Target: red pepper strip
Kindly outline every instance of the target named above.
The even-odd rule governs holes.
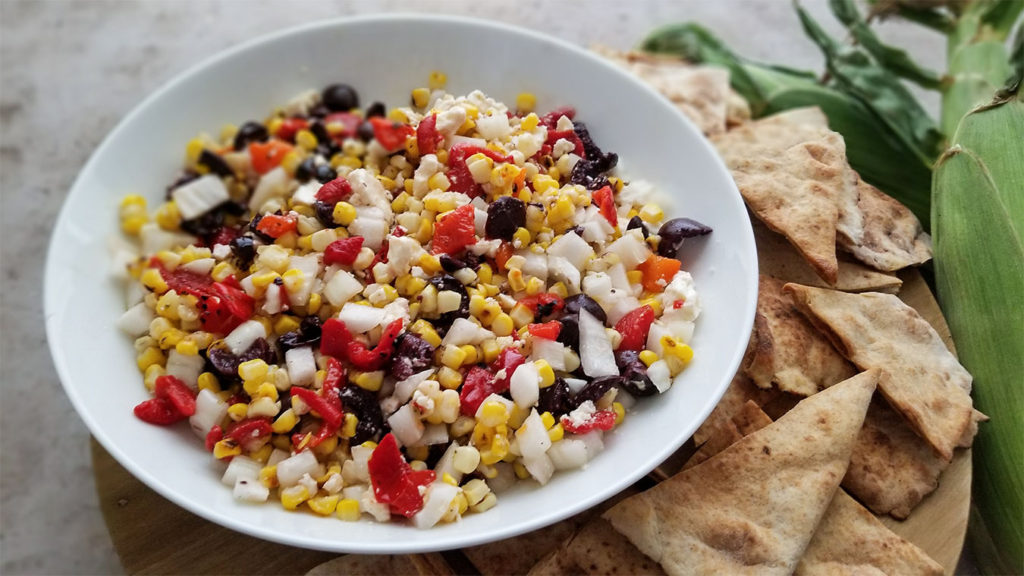
[[[216,443],[220,441],[223,437],[223,431],[220,425],[214,425],[205,437],[205,446],[207,450],[212,452]]]
[[[326,204],[335,204],[348,198],[352,193],[352,189],[350,183],[343,177],[339,177],[323,184],[315,194],[315,199]]]
[[[321,354],[337,358],[345,358],[348,344],[351,340],[351,335],[344,323],[336,318],[330,318],[324,322],[322,326],[320,348]]]
[[[407,138],[415,134],[415,130],[411,125],[396,122],[380,117],[372,117],[370,121],[374,131],[375,139],[389,152],[396,151],[404,145]]]
[[[302,118],[292,117],[294,118],[287,118],[282,121],[280,126],[275,133],[274,136],[282,140],[290,142],[294,142],[294,138],[298,131],[308,127],[308,122]]]
[[[418,151],[420,155],[434,154],[441,138],[437,131],[436,126],[437,117],[435,113],[424,118],[418,125],[416,134]]]
[[[268,436],[272,434],[272,426],[269,418],[263,417],[255,417],[241,420],[234,425],[225,433],[224,438],[240,443],[241,445],[264,436]]]
[[[353,264],[357,258],[362,246],[364,239],[361,235],[335,240],[324,249],[324,265],[340,264],[349,266]]]
[[[200,321],[204,330],[222,334],[227,334],[252,316],[255,306],[255,300],[238,287],[232,285],[226,282],[213,282],[207,295],[199,295]]]
[[[528,329],[529,333],[535,337],[551,340],[557,339],[561,329],[561,323],[557,321],[552,321],[542,324],[529,324]]]
[[[368,460],[368,469],[375,496],[379,502],[388,504],[392,513],[407,517],[411,517],[423,507],[423,498],[419,491],[419,484],[426,484],[429,474],[413,474],[410,466],[402,457],[393,434],[387,433],[375,449]]]
[[[475,225],[475,209],[473,205],[467,204],[456,209],[447,215],[442,217],[435,225],[432,243],[432,254],[456,254],[468,246],[475,244],[477,240]]]
[[[460,392],[460,412],[464,415],[472,417],[485,399],[493,393],[499,393],[496,391],[494,374],[487,369],[474,365],[466,374]]]
[[[339,390],[344,384],[345,371],[341,363],[338,359],[328,356],[327,361],[326,374],[322,388],[322,395],[338,405],[340,409],[340,401]]]
[[[561,116],[566,116],[571,120],[575,118],[576,110],[571,107],[562,107],[555,109],[541,117],[540,121],[542,125],[546,126],[550,129],[554,129],[556,127],[557,123]]]
[[[567,415],[563,415],[560,420],[561,423],[566,432],[577,434],[583,434],[596,429],[607,431],[614,427],[615,423],[616,415],[612,410],[601,410],[595,412],[583,423],[579,425],[574,424]]]
[[[322,421],[335,429],[340,428],[343,421],[343,416],[340,405],[336,406],[328,399],[311,390],[298,387],[292,387],[290,392],[292,396],[298,397],[310,407],[310,409],[318,413]]]
[[[490,149],[466,143],[459,143],[450,148],[448,158],[448,168],[446,175],[450,182],[450,191],[462,193],[475,197],[481,195],[481,187],[474,181],[465,160],[476,153],[483,154],[496,162],[508,163],[513,161],[512,157],[504,156]]]
[[[619,350],[642,350],[646,345],[651,324],[654,320],[654,312],[650,306],[644,305],[630,312],[621,318],[615,325],[615,330],[621,334],[622,338],[619,346]]]
[[[158,425],[169,425],[187,418],[181,414],[167,398],[152,398],[139,403],[134,409],[134,414],[140,419],[148,423]]]
[[[177,412],[184,417],[192,416],[196,410],[196,404],[195,397],[192,391],[186,384],[176,377],[171,375],[165,375],[157,378],[155,382],[155,394],[157,398],[163,398],[168,400],[174,407]]]
[[[291,440],[296,451],[314,448],[337,433],[339,429],[323,421],[315,433],[296,433],[292,435]]]
[[[605,186],[593,193],[593,200],[599,207],[601,215],[605,217],[608,222],[615,228],[618,224],[618,219],[615,207],[612,190],[609,186]]]
[[[347,347],[347,358],[356,368],[366,371],[379,370],[393,354],[394,342],[401,333],[405,321],[400,318],[390,323],[384,330],[376,346],[372,350],[359,341],[349,340]]]
[[[550,130],[547,135],[545,145],[553,146],[559,139],[565,139],[573,143],[574,147],[573,153],[585,159],[585,151],[583,143],[577,134],[572,130],[564,130],[560,131],[556,130]]]

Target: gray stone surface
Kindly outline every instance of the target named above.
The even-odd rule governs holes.
[[[346,15],[383,11],[413,11],[470,15],[529,27],[584,45],[599,43],[626,49],[656,25],[690,18],[716,31],[739,52],[756,58],[814,68],[820,65],[819,53],[803,37],[788,1],[560,1],[486,2],[482,0],[349,2],[150,1],[146,2],[21,2],[1,0],[0,5],[0,203],[2,286],[0,293],[0,358],[3,392],[0,420],[2,485],[0,545],[0,574],[118,573],[122,571],[101,517],[90,464],[88,434],[60,387],[46,347],[41,306],[43,257],[50,227],[78,170],[110,129],[147,94],[198,61],[242,41],[300,23]],[[884,33],[939,68],[943,58],[941,38],[912,26],[885,25]],[[823,0],[807,1],[809,8],[835,30]]]

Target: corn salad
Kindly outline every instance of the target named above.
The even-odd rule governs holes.
[[[676,257],[682,239],[707,234],[710,229],[688,218],[666,219],[661,207],[647,201],[651,186],[615,176],[617,156],[598,147],[571,107],[537,115],[533,94],[520,94],[515,111],[477,90],[460,97],[444,92],[444,74],[433,73],[428,87],[411,90],[410,105],[388,109],[378,102],[361,109],[357,91],[342,83],[302,93],[261,121],[226,126],[215,136],[201,134],[185,146],[185,171],[153,211],[142,196],[127,196],[120,205],[121,229],[138,243],[129,267],[129,307],[117,324],[135,339],[138,369],[152,397],[134,408],[139,419],[160,426],[187,420],[213,457],[225,463],[223,481],[241,502],[279,501],[284,508],[355,521],[368,515],[381,522],[403,517],[422,529],[497,505],[497,494],[519,480],[546,483],[557,470],[579,468],[603,449],[602,434],[619,426],[636,398],[665,392],[694,356],[688,343],[701,307],[691,278]]]

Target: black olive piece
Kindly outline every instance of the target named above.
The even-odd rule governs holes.
[[[573,409],[588,401],[596,402],[610,389],[614,386],[620,386],[624,378],[617,376],[606,376],[593,379],[573,396],[572,401]]]
[[[263,124],[253,121],[246,121],[239,129],[235,136],[233,146],[236,151],[242,150],[251,142],[255,141],[262,142],[269,139],[269,132]]]
[[[627,225],[627,230],[636,229],[642,230],[641,231],[644,239],[646,240],[649,236],[649,232],[646,226],[642,220],[639,216],[633,216],[629,221]]]
[[[336,203],[328,203],[320,201],[315,201],[313,207],[317,220],[326,227],[331,228],[337,228],[338,224],[334,222],[333,216],[334,208]]]
[[[431,366],[435,348],[416,334],[406,332],[399,337],[392,360],[390,373],[396,380],[402,380]]]
[[[441,266],[448,274],[453,274],[460,269],[466,267],[465,263],[462,260],[447,254],[442,254],[439,258]]]
[[[386,109],[385,105],[381,102],[375,101],[366,109],[365,116],[367,119],[375,117],[384,117],[386,113]]]
[[[193,235],[198,236],[208,243],[224,225],[224,220],[225,214],[223,210],[215,209],[189,220],[182,220],[180,224],[181,229]]]
[[[198,159],[199,164],[207,167],[213,173],[222,177],[232,177],[235,175],[234,171],[224,160],[221,156],[203,148]]]
[[[677,258],[679,249],[686,238],[706,235],[712,232],[711,228],[697,221],[687,218],[676,218],[663,223],[658,232],[660,239],[658,247],[658,254],[664,257]]]
[[[278,347],[281,349],[283,355],[287,350],[307,345],[316,345],[320,340],[322,331],[319,318],[315,316],[307,316],[301,321],[299,329],[281,335],[277,340]]]
[[[237,260],[239,269],[248,269],[254,261],[256,254],[256,249],[254,240],[251,236],[243,235],[237,237],[231,241],[230,246],[233,254]]]
[[[319,143],[327,143],[333,141],[323,122],[315,121],[309,125],[308,129],[316,138]]]
[[[467,318],[469,314],[469,297],[465,287],[462,283],[452,276],[447,274],[432,277],[429,282],[433,285],[438,292],[449,290],[459,293],[461,297],[460,306],[458,310],[453,311],[440,314],[438,318],[433,321],[434,327],[444,330],[451,326],[455,319],[460,318]]]
[[[244,362],[255,359],[262,359],[269,364],[277,364],[277,355],[265,339],[259,338],[245,351],[238,355],[233,354],[225,344],[213,345],[206,350],[207,358],[220,375],[234,381],[238,380],[238,366]]]
[[[549,412],[557,418],[559,416],[572,410],[570,391],[567,384],[563,378],[557,377],[553,385],[540,390],[540,393],[537,407],[540,412]]]
[[[585,309],[597,319],[603,323],[607,322],[607,315],[601,306],[593,299],[583,293],[571,296],[565,300],[564,312],[567,314],[577,314],[581,309]]]
[[[328,164],[324,163],[316,166],[315,172],[317,181],[324,184],[337,178],[337,172]]]
[[[501,196],[489,205],[485,225],[485,234],[487,238],[495,239],[512,240],[517,229],[525,225],[526,217],[526,205],[522,200],[509,196]]]
[[[362,141],[367,142],[372,141],[375,136],[374,130],[372,124],[368,121],[364,121],[359,124],[357,131],[357,135]]]
[[[639,352],[632,350],[616,350],[614,354],[616,363],[620,370],[624,369],[632,363],[639,361]]]
[[[359,100],[358,93],[350,86],[346,84],[332,84],[323,89],[321,101],[330,110],[336,112],[346,112],[359,106]]]
[[[630,394],[638,397],[649,396],[657,394],[658,390],[648,376],[646,365],[642,362],[638,360],[630,363],[621,372],[622,380],[619,385],[624,390]]]
[[[316,170],[316,165],[313,157],[307,157],[296,167],[294,176],[297,181],[304,183],[313,178]]]
[[[379,402],[376,394],[354,385],[348,385],[340,387],[339,394],[342,404],[347,412],[354,414],[358,420],[355,434],[350,440],[350,445],[357,445],[369,440],[378,441],[385,431],[385,425]]]
[[[579,332],[578,313],[563,315],[559,320],[562,327],[557,338],[557,341],[574,350],[578,351],[579,345]]]
[[[323,118],[331,112],[322,102],[315,105],[309,112],[309,117],[314,118]]]

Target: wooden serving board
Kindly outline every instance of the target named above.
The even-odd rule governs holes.
[[[92,444],[93,465],[102,513],[125,570],[130,574],[176,573],[200,574],[303,574],[339,555],[275,544],[238,533],[200,518],[165,499],[133,477],[93,439]],[[960,450],[941,477],[939,487],[918,506],[907,520],[900,522],[887,517],[882,520],[894,531],[920,547],[945,568],[946,574],[953,574],[964,544],[970,503],[971,471],[971,450]],[[488,573],[485,567],[475,567],[464,554],[454,553],[414,555],[376,564],[396,573],[443,574]],[[931,292],[919,273],[913,269],[900,275],[904,282],[899,296],[933,325],[948,346],[953,347],[949,329]],[[348,566],[352,570],[364,571],[366,568]],[[684,455],[669,460],[683,460]],[[658,479],[657,471],[650,477]]]

